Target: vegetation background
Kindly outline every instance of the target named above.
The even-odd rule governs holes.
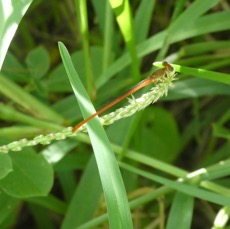
[[[230,98],[230,53],[230,5],[228,0],[162,1],[147,0],[117,1],[113,0],[21,1],[12,0],[11,14],[17,22],[21,21],[8,50],[0,74],[0,91],[1,95],[0,112],[0,145],[11,144],[17,152],[6,152],[0,155],[0,228],[61,228],[65,229],[78,228],[168,228],[230,228],[228,221],[230,210],[230,147],[229,142]],[[190,67],[185,74],[184,69],[178,69],[177,80],[169,91],[168,96],[131,117],[118,121],[105,129],[110,143],[108,156],[102,152],[107,143],[107,137],[102,134],[103,148],[100,141],[90,135],[93,149],[87,134],[80,133],[76,137],[52,142],[43,141],[43,145],[16,148],[14,141],[25,138],[37,140],[42,135],[62,131],[64,127],[73,126],[83,119],[71,86],[78,74],[97,110],[149,75],[153,72],[152,62],[165,60],[178,65]],[[7,2],[2,0],[1,5],[0,50],[3,57],[6,29],[14,24],[11,20],[4,20],[3,10]],[[72,62],[77,72],[72,74],[74,79],[68,79],[66,71],[71,70]],[[18,13],[22,12],[25,2],[31,3],[24,17]],[[69,49],[72,61],[68,59],[68,53],[62,43]],[[120,174],[113,152],[115,152],[122,176]],[[97,134],[101,134],[101,130],[91,125]],[[145,90],[133,95],[138,98]],[[205,69],[201,79],[199,69]],[[122,107],[126,101],[117,106]],[[127,193],[128,201],[125,194],[124,186]]]

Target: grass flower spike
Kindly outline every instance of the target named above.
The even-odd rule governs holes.
[[[136,99],[135,98],[129,99],[129,104],[99,118],[103,126],[104,125],[109,125],[120,119],[128,117],[145,108],[151,104],[159,100],[162,96],[167,95],[169,87],[173,85],[172,82],[177,79],[175,77],[176,74],[174,69],[167,62],[163,62],[164,68],[160,69],[155,72],[149,77],[141,82],[133,89],[128,92],[125,97],[122,94],[118,99],[122,97],[122,99],[128,96],[133,94],[137,90],[133,91],[138,86],[138,90],[152,82],[156,83],[156,85],[150,89],[150,91],[144,94],[140,97]],[[40,135],[31,140],[23,139],[16,141],[12,142],[7,145],[0,146],[0,153],[7,153],[10,151],[19,151],[23,148],[27,146],[34,146],[38,144],[48,145],[55,140],[62,140],[67,138],[76,136],[80,132],[87,132],[86,126],[86,122],[93,118],[100,113],[104,112],[104,108],[103,108],[88,118],[79,123],[75,128],[69,127],[65,128],[60,132],[55,133],[51,133],[47,135]],[[112,102],[114,106],[117,103]],[[106,107],[112,107],[107,105]]]

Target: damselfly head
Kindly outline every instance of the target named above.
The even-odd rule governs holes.
[[[168,63],[169,62],[163,61],[162,65],[165,67],[166,71],[167,74],[174,75],[175,73],[175,69]]]

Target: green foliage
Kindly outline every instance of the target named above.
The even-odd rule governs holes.
[[[230,81],[229,2],[216,0],[174,1],[166,1],[162,5],[160,1],[136,0],[98,0],[60,1],[0,0],[0,95],[0,228],[61,228],[65,229],[78,228],[197,228],[229,228],[230,185],[229,130],[230,110],[229,112]],[[107,124],[120,120],[103,130],[98,118],[93,119],[87,125],[89,135],[82,132],[72,133],[68,126],[73,126],[95,112],[89,97],[98,109],[145,77],[152,73],[152,63],[161,68],[163,58],[171,63],[176,70],[178,79],[169,90],[165,88],[164,94],[168,92],[167,96],[162,98],[150,97],[155,103],[136,114],[148,89],[142,89],[126,102],[122,102],[117,105],[121,110],[112,107],[103,123]],[[155,84],[152,93],[167,81]]]
[[[42,196],[47,195],[51,188],[53,184],[53,171],[50,164],[44,159],[42,155],[38,155],[31,149],[23,149],[19,155],[14,153],[10,155],[13,167],[11,172],[3,179],[1,179],[0,184],[1,189],[9,195],[14,197],[21,198],[26,198],[36,196]]]
[[[174,229],[178,228],[178,225],[181,229],[186,228],[190,228],[192,220],[194,203],[194,199],[192,196],[184,194],[184,193],[177,192],[175,195],[170,211],[166,229]],[[177,216],[181,215],[180,216],[180,217]]]

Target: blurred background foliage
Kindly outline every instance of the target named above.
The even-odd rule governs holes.
[[[132,0],[123,19],[116,19],[120,9],[112,9],[106,0],[86,0],[87,11],[83,12],[78,1],[35,0],[31,5],[23,18],[7,53],[1,72],[17,88],[6,82],[1,90],[0,123],[2,130],[0,134],[2,144],[25,137],[31,137],[56,131],[67,126],[72,126],[79,122],[82,118],[62,63],[57,45],[57,41],[62,41],[70,51],[73,62],[97,109],[150,74],[153,70],[152,63],[156,60],[160,61],[164,59],[176,64],[226,73],[230,73],[230,11],[229,1],[208,1],[161,1]],[[175,165],[176,167],[190,171],[213,165],[229,158],[230,85],[184,75],[178,74],[179,79],[164,99],[132,117],[118,122],[106,128],[107,133],[111,142],[121,147],[120,159],[144,170],[154,172],[147,163],[125,159],[128,148],[134,150],[150,158],[156,158],[160,161]],[[92,151],[86,140],[75,141],[71,138],[61,142],[57,142],[47,147],[39,146],[33,149],[43,154],[56,155],[60,151],[66,152],[53,165],[53,169],[56,174],[48,208],[38,196],[20,203],[12,198],[12,205],[17,214],[8,216],[1,221],[4,228],[68,228],[70,210],[66,212],[75,203],[72,197],[88,163]],[[183,196],[175,196],[174,202],[172,194],[132,210],[135,228],[164,228],[164,222],[168,215],[171,204],[187,199]],[[189,205],[194,214],[191,228],[211,228],[220,206],[201,200]],[[140,196],[153,188],[153,182],[124,170],[123,175],[127,191],[130,196]],[[228,188],[230,187],[229,173],[225,177],[221,177],[214,182]],[[96,207],[96,216],[105,212],[104,201],[100,200],[100,207]],[[85,34],[81,13],[88,20]],[[154,170],[158,175],[162,175],[162,171]],[[124,30],[127,23],[131,30]],[[109,228],[105,223],[100,228]],[[158,184],[154,182],[154,188],[159,188]],[[75,226],[82,224],[81,219]],[[91,179],[98,179],[92,175]],[[98,193],[102,192],[98,186]],[[35,98],[36,102],[28,96]],[[181,207],[173,205],[177,209]]]

